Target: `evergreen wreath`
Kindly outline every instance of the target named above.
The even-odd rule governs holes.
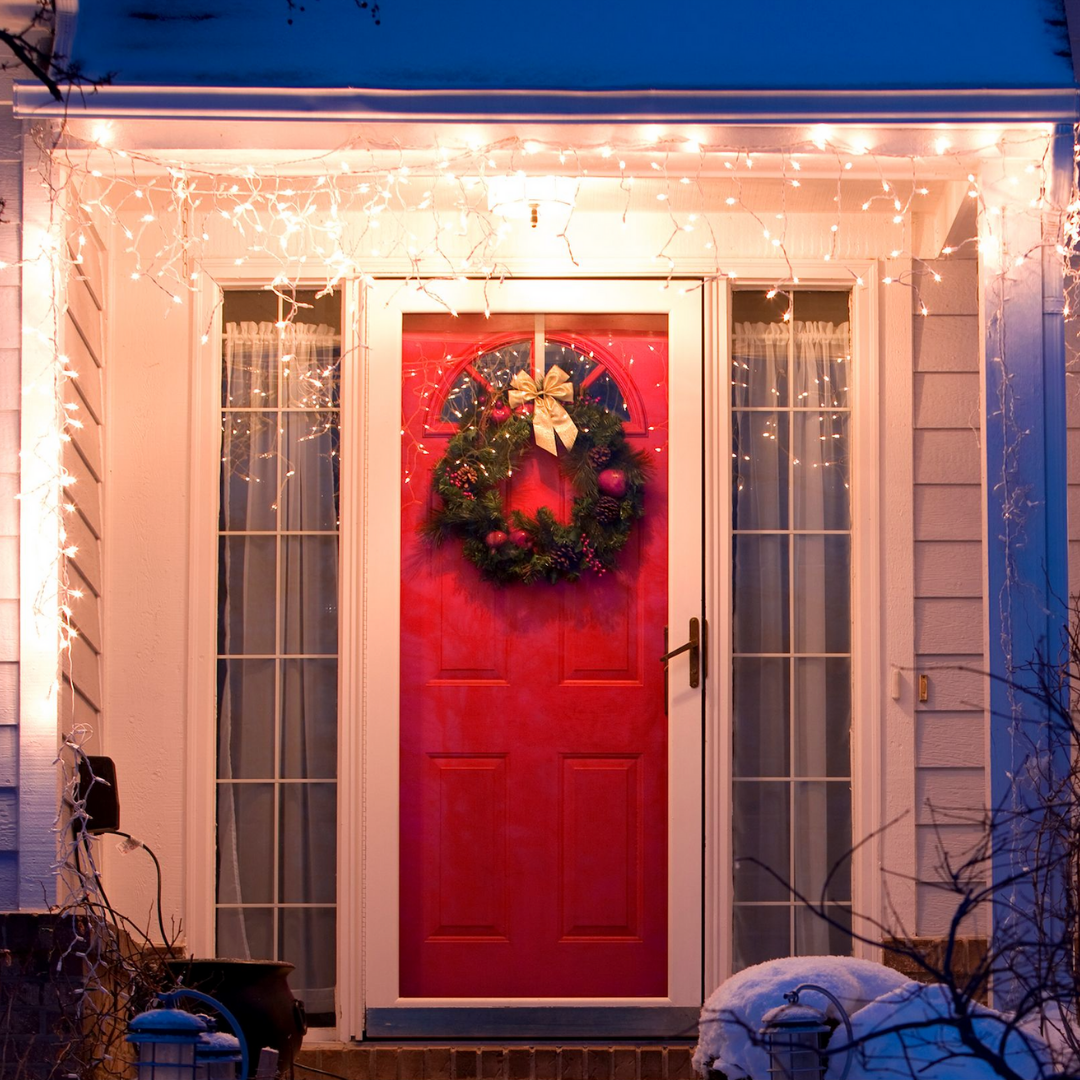
[[[569,524],[562,524],[547,506],[538,509],[534,518],[516,509],[507,515],[499,488],[534,441],[531,404],[511,410],[502,394],[466,414],[433,473],[433,487],[443,503],[426,521],[424,531],[436,543],[452,538],[461,539],[464,554],[488,579],[501,584],[576,581],[586,569],[601,575],[616,566],[617,556],[629,538],[634,520],[643,517],[646,475],[652,464],[648,456],[628,445],[621,420],[588,396],[565,406],[578,431],[572,450],[559,452],[560,465],[577,490]]]

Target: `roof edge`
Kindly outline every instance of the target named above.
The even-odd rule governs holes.
[[[1072,66],[1075,80],[1080,84],[1080,0],[1064,0],[1064,6],[1066,21],[1066,25],[1070,46]]]
[[[30,83],[15,83],[15,116],[25,119],[191,119],[363,121],[367,122],[461,120],[650,122],[782,123],[792,121],[922,123],[1076,122],[1080,117],[1080,88],[893,90],[618,90],[613,91],[432,89],[122,86],[73,89],[65,102],[55,102],[44,88]]]

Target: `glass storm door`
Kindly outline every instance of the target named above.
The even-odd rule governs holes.
[[[700,1002],[701,689],[690,689],[687,654],[672,661],[668,687],[660,655],[685,639],[690,616],[700,616],[700,300],[684,298],[676,344],[671,313],[655,303],[656,286],[639,283],[516,283],[498,289],[501,313],[456,315],[423,301],[398,316],[400,368],[400,570],[398,658],[398,896],[396,957],[383,949],[386,964],[397,967],[394,1004],[583,999],[693,1006]],[[466,558],[460,539],[434,546],[421,532],[433,506],[432,474],[463,418],[505,397],[514,374],[551,371],[557,364],[569,377],[576,401],[586,396],[620,419],[628,442],[650,458],[643,519],[636,521],[614,571],[585,570],[577,581],[493,584]],[[547,508],[569,523],[575,490],[558,457],[530,443],[500,493],[505,511]],[[626,311],[636,296],[654,306]]]

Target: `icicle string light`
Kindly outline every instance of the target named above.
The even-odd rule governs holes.
[[[1010,157],[1026,157],[1025,175],[1007,177],[1007,184],[1031,193],[1025,210],[1038,215],[1046,211],[1049,132],[1027,128],[1012,146],[1000,132],[987,133],[985,145],[961,153],[948,133],[930,141],[925,156],[885,154],[870,136],[839,127],[816,126],[785,146],[751,147],[710,142],[707,132],[663,133],[582,142],[568,126],[565,143],[514,135],[487,141],[449,128],[424,149],[357,134],[326,154],[239,164],[173,160],[121,147],[122,132],[105,124],[94,141],[81,141],[62,127],[37,127],[56,216],[55,233],[76,237],[72,250],[62,241],[29,258],[49,260],[56,280],[77,273],[83,258],[82,222],[111,237],[118,280],[160,291],[180,308],[216,281],[224,251],[236,270],[286,299],[286,323],[296,316],[290,299],[300,286],[331,293],[352,277],[366,282],[391,270],[441,302],[440,281],[481,278],[485,288],[511,275],[516,261],[535,247],[549,273],[561,258],[568,272],[614,273],[629,240],[637,262],[653,243],[651,262],[661,288],[680,287],[677,277],[734,279],[736,264],[749,258],[780,269],[770,288],[790,309],[800,263],[810,258],[831,264],[855,289],[864,286],[859,272],[844,263],[860,246],[845,239],[870,217],[878,222],[877,254],[885,260],[884,286],[912,291],[916,313],[930,315],[943,274],[913,242],[914,215],[943,177],[966,187],[983,227],[941,249],[945,258],[977,244],[982,258],[998,260],[1003,277],[1038,251],[1010,251],[1001,229],[1002,201],[988,198],[973,158],[993,169]],[[570,205],[538,203],[536,230],[491,208],[492,185],[520,173],[564,178],[575,185]],[[56,394],[58,435],[62,441],[82,422],[70,384],[75,375],[61,349],[62,312],[57,308],[45,335],[56,359],[54,386],[25,389]],[[1060,230],[1044,239],[1060,260],[1066,280],[1066,311],[1075,311],[1078,276],[1072,255],[1080,248],[1080,200],[1073,194]],[[601,262],[581,220],[585,204],[597,221],[596,191],[609,191],[602,205],[604,221],[613,226],[612,257]],[[63,649],[75,639],[78,597],[63,583],[58,598]],[[834,190],[827,209],[802,210],[815,184]],[[60,519],[74,511],[69,496],[34,490],[23,498],[60,499]],[[62,527],[57,548],[61,567],[76,551]],[[76,481],[60,465],[54,492],[69,492]],[[739,221],[747,227],[736,244],[725,240]],[[1010,520],[1022,522],[1023,507],[1009,504]]]

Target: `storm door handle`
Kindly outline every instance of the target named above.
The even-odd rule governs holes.
[[[701,670],[701,634],[699,618],[690,618],[689,625],[689,641],[678,647],[667,652],[659,658],[665,667],[665,679],[669,660],[685,652],[689,652],[689,684],[690,688],[697,688],[700,684]],[[668,631],[665,626],[664,637],[665,649],[668,643]]]

